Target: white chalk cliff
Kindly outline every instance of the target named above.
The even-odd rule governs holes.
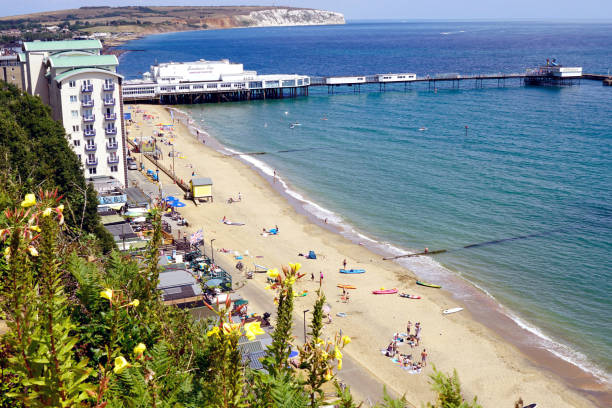
[[[265,26],[286,26],[309,25],[328,25],[345,24],[344,16],[340,13],[328,11],[311,9],[290,9],[276,8],[267,10],[253,11],[248,14],[235,17],[239,26],[251,27],[256,26],[262,27]]]

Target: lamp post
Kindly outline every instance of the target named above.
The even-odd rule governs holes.
[[[303,311],[304,315],[304,341],[305,343],[307,339],[306,334],[306,313],[310,311],[308,309]]]
[[[214,255],[213,242],[215,241],[214,237],[213,240],[212,238],[210,242],[211,250],[211,259],[213,265],[214,263]]]

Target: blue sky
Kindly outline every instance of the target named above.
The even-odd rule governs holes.
[[[44,11],[77,8],[82,6],[101,5],[115,6],[124,5],[235,5],[280,5],[317,8],[341,12],[348,19],[524,19],[554,19],[559,20],[594,19],[612,21],[612,0],[440,0],[294,0],[213,0],[209,2],[200,0],[163,0],[159,1],[137,0],[24,0],[20,1],[0,0],[0,15],[6,16]]]

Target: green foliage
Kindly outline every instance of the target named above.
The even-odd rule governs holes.
[[[343,388],[337,381],[334,383],[339,400],[335,402],[335,406],[339,408],[360,408],[364,402],[357,404],[354,400],[352,395],[350,391],[350,387],[347,386]]]
[[[398,398],[394,398],[389,395],[386,389],[386,385],[383,388],[383,401],[375,406],[377,408],[404,408],[408,406],[408,403],[405,396]]]
[[[430,376],[432,383],[432,388],[437,394],[437,398],[435,403],[427,403],[426,408],[482,408],[480,404],[477,403],[477,397],[474,397],[473,401],[469,402],[464,401],[464,399],[461,393],[461,387],[457,372],[454,369],[452,376],[447,375],[442,372],[437,370],[435,366],[433,366],[433,372]]]
[[[302,366],[306,371],[306,379],[304,382],[308,387],[311,405],[314,406],[315,402],[322,399],[324,395],[322,387],[327,381],[325,378],[330,369],[329,360],[323,352],[320,342],[323,323],[323,307],[325,303],[325,296],[320,288],[317,292],[318,296],[313,309],[312,315],[310,338],[307,345],[301,350],[303,355],[307,355],[309,357],[302,359]]]

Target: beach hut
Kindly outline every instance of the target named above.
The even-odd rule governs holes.
[[[194,200],[204,201],[208,201],[209,198],[211,202],[213,201],[212,188],[212,179],[205,177],[193,177],[190,182],[191,188],[191,195]]]

